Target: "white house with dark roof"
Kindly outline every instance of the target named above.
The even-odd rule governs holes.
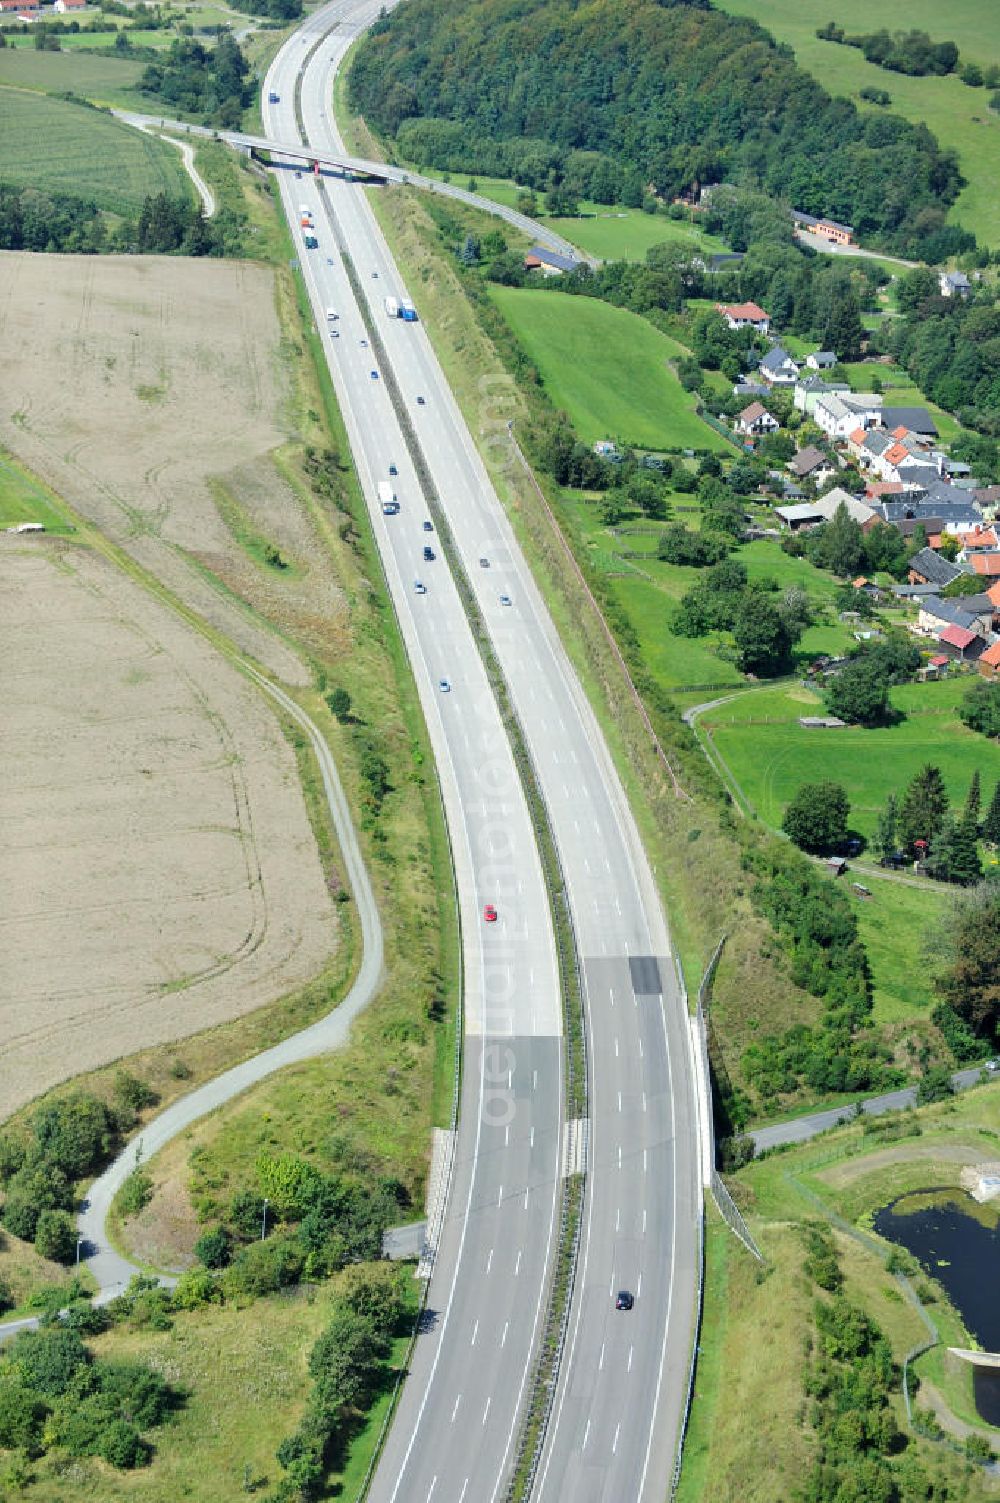
[[[779,345],[775,345],[762,359],[758,368],[762,379],[770,385],[779,386],[792,386],[798,378],[799,366],[789,354]]]
[[[832,439],[845,440],[859,427],[867,429],[877,426],[881,421],[882,395],[856,393],[844,394],[828,392],[818,398],[813,408],[812,416],[817,425]]]
[[[808,369],[818,372],[831,369],[837,362],[835,351],[825,350],[820,350],[811,353],[806,357],[805,364]]]
[[[965,298],[969,296],[972,290],[971,284],[967,276],[962,271],[940,271],[939,277],[940,296]]]

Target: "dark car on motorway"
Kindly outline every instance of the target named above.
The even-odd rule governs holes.
[[[616,1309],[620,1311],[628,1311],[632,1309],[634,1304],[634,1298],[631,1292],[627,1290],[620,1290],[617,1295],[616,1300]]]

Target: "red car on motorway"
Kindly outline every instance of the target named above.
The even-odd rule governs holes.
[[[488,923],[495,923],[497,920],[497,912],[496,907],[492,904],[485,904],[483,912],[484,921]]]

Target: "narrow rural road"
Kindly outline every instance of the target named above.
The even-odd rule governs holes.
[[[100,1289],[96,1303],[106,1302],[122,1290],[139,1269],[110,1246],[105,1225],[113,1198],[140,1161],[146,1161],[190,1125],[281,1068],[331,1051],[346,1042],[352,1022],[374,997],[383,971],[383,937],[376,902],[332,754],[315,723],[286,692],[246,664],[245,671],[308,736],[320,767],[327,802],[337,834],[360,921],[363,951],[357,976],[345,999],[325,1017],[270,1049],[234,1067],[174,1103],[149,1123],[94,1183],[79,1219],[79,1234],[84,1240],[84,1258]]]
[[[746,1134],[753,1142],[757,1153],[786,1144],[800,1143],[851,1119],[856,1111],[875,1116],[916,1105],[917,1087],[909,1086],[862,1101],[856,1105],[851,1104],[825,1109],[781,1123],[772,1124]],[[957,1091],[979,1083],[984,1079],[984,1067],[977,1066],[961,1070],[952,1075],[952,1083]]]
[[[183,141],[155,129],[151,123],[141,124],[133,121],[137,128],[147,134],[154,135],[181,151],[185,169],[192,181],[201,201],[206,219],[215,216],[217,206],[214,194],[209,186],[197,171],[194,161],[194,149],[189,142]]]

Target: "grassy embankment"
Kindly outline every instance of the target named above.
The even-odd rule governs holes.
[[[805,1335],[811,1325],[812,1293],[803,1274],[802,1226],[809,1221],[833,1220],[847,1297],[876,1320],[890,1342],[896,1364],[928,1338],[925,1324],[883,1262],[891,1247],[870,1233],[871,1216],[889,1201],[908,1191],[957,1190],[961,1166],[995,1158],[1000,1115],[1000,1094],[990,1084],[944,1104],[918,1110],[919,1135],[889,1141],[883,1129],[852,1124],[818,1140],[748,1166],[729,1182],[769,1263],[762,1273],[721,1224],[710,1220],[706,1249],[708,1276],[695,1399],[679,1496],[681,1503],[697,1503],[711,1478],[711,1497],[723,1503],[773,1503],[793,1495],[815,1448],[803,1380]],[[913,1280],[940,1335],[940,1344],[916,1361],[920,1408],[933,1410],[947,1430],[952,1418],[989,1434],[973,1406],[970,1368],[947,1355],[947,1345],[974,1345],[938,1284],[917,1270]],[[969,1500],[995,1496],[985,1476],[944,1445],[912,1437],[909,1444],[926,1468],[947,1478],[958,1495]],[[907,1430],[901,1389],[893,1406],[898,1425]],[[995,1224],[995,1209],[986,1207],[979,1213]]]
[[[356,727],[373,731],[390,766],[392,788],[376,821],[363,820],[362,838],[383,917],[386,946],[386,983],[341,1052],[273,1078],[189,1133],[148,1165],[157,1193],[138,1222],[127,1226],[153,1261],[182,1259],[199,1229],[185,1203],[192,1157],[198,1160],[202,1195],[208,1166],[214,1193],[252,1179],[253,1133],[268,1145],[301,1152],[323,1165],[366,1163],[371,1173],[392,1173],[407,1186],[418,1214],[426,1173],[431,1125],[449,1121],[454,1069],[458,950],[452,875],[439,798],[416,693],[384,590],[362,500],[353,475],[342,469],[322,495],[310,487],[304,466],[305,444],[348,450],[304,299],[287,268],[290,246],[272,213],[278,298],[296,439],[274,457],[282,478],[309,516],[322,548],[309,565],[328,569],[349,602],[349,634],[327,647],[306,636],[318,688],[298,697],[326,730],[353,807],[364,806]],[[135,1354],[190,1375],[195,1386],[177,1426],[181,1432],[142,1480],[144,1498],[218,1497],[217,1448],[240,1464],[275,1477],[274,1445],[297,1422],[305,1395],[304,1352],[323,1319],[306,1293],[300,1300],[260,1301],[249,1309],[180,1317],[170,1335],[112,1333],[101,1340],[111,1354]],[[126,1065],[167,1101],[312,1021],[341,997],[358,958],[349,902],[342,941],[330,971],[297,993],[230,1025],[131,1057]],[[329,881],[339,883],[340,858],[321,795],[318,772],[297,731],[287,728],[297,748],[305,795]],[[54,1271],[33,1261],[29,1250],[10,1242],[0,1256],[0,1273],[10,1277],[16,1298]],[[356,1486],[375,1439],[382,1409],[377,1406],[331,1486]],[[134,1497],[129,1479],[110,1481],[97,1462],[80,1466],[80,1496]],[[344,685],[353,696],[353,724],[336,725],[321,700],[323,685]],[[81,544],[100,547],[137,577],[142,573],[77,518]],[[296,621],[269,622],[251,587],[242,597],[246,606],[294,642]],[[111,1067],[70,1084],[109,1095]],[[255,1347],[268,1350],[263,1377],[243,1355]],[[244,550],[263,575],[254,536]],[[269,1413],[266,1425],[256,1412],[264,1399]],[[153,581],[143,579],[163,599],[167,593]],[[43,1484],[59,1492],[54,1476]]]
[[[20,466],[9,454],[0,449],[0,530],[30,522],[41,522],[49,533],[71,533],[73,528],[57,499],[42,482],[38,481]]]
[[[885,28],[890,31],[924,29],[935,42],[954,40],[964,60],[984,67],[1000,63],[1000,9],[981,0],[956,0],[944,9],[934,0],[910,0],[882,5],[875,12],[867,0],[837,0],[820,12],[795,0],[721,0],[720,8],[734,14],[749,15],[794,50],[797,62],[815,76],[831,94],[849,96],[863,109],[876,109],[858,98],[861,87],[872,87],[890,93],[890,111],[927,125],[944,147],[955,151],[967,184],[949,214],[991,247],[1000,243],[1000,114],[989,108],[989,90],[966,86],[957,75],[941,78],[904,76],[868,63],[860,50],[817,40],[815,29],[832,18],[851,35]]]
[[[161,1373],[185,1398],[157,1437],[151,1466],[134,1473],[121,1473],[97,1460],[81,1459],[59,1474],[37,1465],[29,1496],[38,1503],[81,1503],[92,1499],[110,1503],[175,1503],[179,1497],[206,1503],[262,1493],[283,1475],[274,1455],[278,1445],[300,1422],[303,1396],[311,1383],[306,1365],[311,1347],[331,1318],[338,1280],[318,1289],[257,1300],[240,1309],[210,1307],[174,1316],[171,1329],[164,1332],[118,1330],[92,1340],[95,1353],[104,1359],[141,1362]],[[388,1388],[377,1397],[341,1471],[331,1479],[329,1496],[355,1498],[392,1395]],[[388,1365],[395,1370],[405,1357],[407,1340],[396,1340]]]
[[[166,143],[125,126],[105,113],[78,104],[8,87],[0,87],[0,135],[4,142],[0,176],[7,183],[93,199],[100,208],[119,214],[137,213],[147,195],[165,192],[178,197],[190,197],[193,190],[177,151]]]

